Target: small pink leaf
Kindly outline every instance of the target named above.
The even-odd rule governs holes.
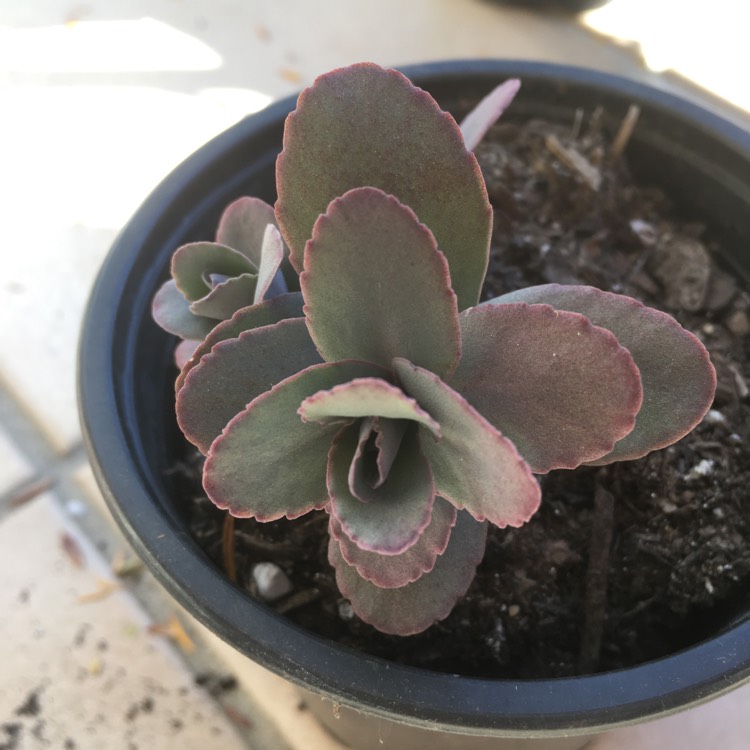
[[[351,494],[349,483],[349,472],[359,441],[359,426],[355,424],[343,428],[333,441],[328,459],[327,480],[331,514],[336,518],[344,534],[361,549],[376,552],[382,555],[398,555],[416,543],[430,521],[435,495],[435,489],[430,468],[420,448],[415,425],[405,435],[386,481],[377,489],[371,502],[363,502]]]
[[[295,318],[243,332],[236,338],[220,342],[191,369],[177,395],[176,408],[178,423],[186,438],[205,454],[213,441],[233,417],[244,409],[247,404],[274,385],[305,368],[321,361],[309,337],[303,319]]]
[[[457,511],[455,507],[440,497],[436,497],[430,522],[415,544],[399,555],[389,556],[363,550],[348,538],[334,516],[330,516],[329,529],[332,538],[339,543],[341,555],[347,564],[354,567],[362,578],[372,582],[380,588],[398,588],[415,581],[434,567],[437,557],[444,552],[457,518]]]
[[[174,357],[176,366],[181,370],[185,365],[193,356],[201,341],[197,340],[188,339],[180,342],[175,349]]]
[[[284,250],[282,238],[276,226],[269,224],[266,228],[263,238],[254,301],[255,305],[262,302],[272,285],[284,257]]]
[[[244,331],[273,324],[287,318],[301,318],[303,314],[303,302],[301,293],[296,292],[278,296],[255,305],[238,310],[231,319],[220,322],[209,333],[196,349],[192,356],[184,365],[176,381],[175,390],[179,391],[183,384],[188,372],[220,341],[236,338]]]
[[[515,304],[481,305],[461,315],[464,355],[451,383],[473,406],[514,443],[534,472],[543,473],[556,468],[574,468],[584,462],[594,460],[609,452],[615,443],[631,431],[642,402],[642,391],[638,369],[628,351],[621,346],[611,332],[595,326],[579,313],[558,311],[547,305]]]
[[[451,372],[458,361],[460,346],[457,306],[445,257],[438,250],[432,233],[419,222],[412,211],[381,191],[373,188],[358,188],[350,191],[330,204],[325,214],[319,217],[305,251],[304,271],[300,277],[308,325],[314,341],[326,362],[346,358],[364,359],[388,367],[395,356],[402,356],[440,374]]]
[[[711,405],[716,388],[716,375],[707,351],[701,342],[666,313],[650,308],[627,296],[610,293],[592,287],[551,284],[527,288],[498,298],[486,304],[514,302],[545,303],[557,309],[583,314],[595,325],[611,331],[632,356],[639,370],[643,388],[643,402],[633,430],[618,442],[612,451],[590,462],[597,465],[638,458],[653,450],[665,447],[687,434],[699,423]],[[616,390],[613,382],[609,389]]]
[[[312,234],[313,225],[332,200],[354,188],[369,186],[378,188],[410,207],[433,233],[449,264],[453,288],[458,297],[459,310],[476,304],[487,267],[492,217],[484,183],[474,155],[466,150],[460,130],[451,116],[440,109],[434,99],[399,73],[370,63],[361,63],[324,74],[300,95],[296,109],[286,120],[282,153],[277,162],[278,200],[276,210],[281,231],[290,248],[292,264],[301,271],[305,244]]]
[[[438,442],[429,433],[421,432],[421,445],[433,471],[437,493],[460,509],[466,509],[478,520],[486,519],[498,527],[523,525],[536,511],[540,501],[540,489],[528,465],[519,454],[512,442],[502,435],[458,393],[433,374],[404,360],[394,360],[394,369],[405,392],[415,398],[441,425],[444,437]]]
[[[284,517],[293,518],[327,504],[326,467],[332,439],[340,429],[340,425],[325,426],[302,422],[297,413],[298,405],[312,393],[358,377],[376,376],[386,373],[369,363],[346,361],[311,366],[293,375],[257,397],[243,410],[233,418],[212,445],[204,467],[203,484],[209,498],[219,507],[238,517],[253,517],[260,521],[269,521]]]
[[[473,151],[481,141],[487,132],[495,123],[511,103],[520,89],[521,83],[518,79],[509,79],[498,86],[479,102],[473,110],[461,122],[460,127],[467,149]]]
[[[355,567],[349,566],[344,559],[338,542],[331,537],[328,550],[329,560],[335,569],[337,584],[341,592],[351,603],[355,613],[364,621],[385,633],[404,636],[418,633],[448,616],[458,600],[466,593],[475,575],[477,566],[484,555],[488,524],[476,522],[468,513],[460,513],[444,553],[438,557],[432,570],[413,582],[397,588],[381,588],[359,575]]]

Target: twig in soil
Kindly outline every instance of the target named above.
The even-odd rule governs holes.
[[[612,164],[616,163],[624,151],[629,142],[640,115],[640,107],[636,105],[631,104],[627,112],[613,141],[610,151],[610,159]]]
[[[287,598],[276,607],[277,614],[285,614],[293,610],[306,605],[320,598],[321,592],[317,589],[311,588],[296,592]]]
[[[579,660],[579,673],[586,674],[595,671],[599,664],[607,598],[607,583],[614,522],[614,496],[601,486],[597,486],[594,501],[594,511],[586,581],[584,623]]]
[[[553,155],[569,168],[577,172],[586,184],[594,191],[598,191],[601,184],[602,177],[600,171],[589,162],[582,154],[575,150],[564,146],[554,134],[549,134],[545,140],[546,147]]]
[[[225,571],[229,579],[233,583],[237,583],[237,576],[234,541],[234,533],[235,519],[231,514],[227,513],[224,521],[222,539],[222,554]]]
[[[298,546],[288,542],[278,542],[266,540],[243,530],[236,532],[236,538],[245,545],[258,552],[273,556],[274,559],[290,557],[292,558],[299,557],[304,554],[304,550],[300,550]]]

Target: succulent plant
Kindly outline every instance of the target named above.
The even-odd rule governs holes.
[[[233,515],[268,521],[324,508],[329,517],[329,556],[341,592],[359,617],[384,632],[403,635],[419,632],[446,616],[468,588],[484,553],[488,523],[501,527],[523,525],[539,507],[541,492],[535,473],[636,458],[679,439],[700,421],[712,401],[716,377],[704,346],[669,316],[629,298],[588,287],[549,285],[526,289],[478,304],[487,265],[492,213],[478,165],[470,149],[516,93],[515,81],[498,89],[460,126],[400,73],[363,63],[323,75],[302,94],[285,127],[283,150],[277,162],[278,201],[274,212],[302,290],[263,299],[269,288],[208,332],[177,378],[176,414],[183,433],[205,455],[204,488],[213,502]],[[195,263],[204,292],[215,270]],[[191,300],[192,288],[180,283],[179,289]]]
[[[184,340],[175,353],[180,368],[192,355],[196,347],[218,323],[231,317],[236,311],[288,290],[280,269],[285,256],[285,248],[276,223],[274,208],[257,198],[243,197],[230,204],[222,214],[214,242],[194,242],[182,246],[173,253],[171,264],[171,279],[164,283],[154,298],[152,312],[154,319],[162,328]]]

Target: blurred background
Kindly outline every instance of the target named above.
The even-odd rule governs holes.
[[[734,0],[615,0],[597,3],[575,0],[199,0],[0,0],[0,189],[2,234],[0,292],[0,748],[167,748],[178,740],[183,747],[318,748],[338,748],[307,718],[287,686],[231,653],[179,610],[141,570],[106,517],[82,449],[75,399],[75,360],[78,331],[90,287],[114,237],[147,194],[176,165],[211,137],[276,99],[297,92],[325,70],[366,59],[388,66],[451,58],[518,58],[560,62],[617,73],[685,96],[747,127],[750,123],[749,50],[743,4]],[[746,689],[708,709],[600,741],[597,749],[704,748],[715,742],[725,749],[746,748],[750,731],[738,696],[750,697]]]

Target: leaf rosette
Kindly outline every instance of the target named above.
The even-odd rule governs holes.
[[[164,283],[155,296],[152,307],[153,318],[165,330],[183,339],[176,355],[179,367],[189,359],[197,346],[219,322],[229,319],[237,311],[287,291],[287,286],[281,271],[282,264],[288,255],[277,226],[274,209],[260,199],[242,196],[224,210],[217,230],[215,242],[196,242],[183,245],[173,254],[171,262],[171,279]]]
[[[484,184],[456,123],[400,74],[365,64],[327,73],[302,95],[288,122],[278,168],[278,217],[302,290],[245,306],[210,331],[177,380],[177,416],[183,434],[205,454],[204,488],[213,502],[233,515],[267,521],[324,509],[329,517],[329,556],[340,589],[360,618],[384,632],[405,635],[419,632],[447,615],[471,583],[484,553],[488,523],[501,527],[523,525],[539,507],[540,488],[534,473],[635,457],[673,441],[689,430],[709,407],[716,379],[702,344],[665,315],[631,300],[584,287],[539,287],[476,305],[486,267],[491,218]],[[507,106],[507,90],[490,104],[493,111]],[[333,148],[343,148],[344,159],[332,159]],[[475,138],[485,125],[470,125]]]

